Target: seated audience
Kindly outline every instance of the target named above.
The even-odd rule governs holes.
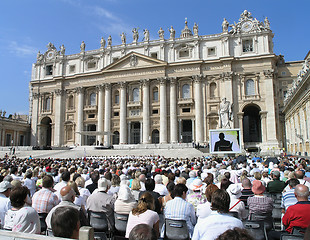
[[[218,189],[213,193],[211,201],[211,205],[212,213],[208,217],[201,220],[195,227],[193,235],[192,240],[197,240],[204,239],[213,240],[215,239],[224,232],[229,229],[232,229],[236,227],[243,228],[242,222],[238,219],[228,215],[230,202],[230,196],[226,191],[222,189]]]
[[[157,240],[157,237],[156,232],[153,228],[146,224],[138,224],[132,229],[129,235],[129,240]]]
[[[79,216],[79,212],[76,208],[68,207],[58,207],[53,213],[51,219],[51,224],[53,235],[56,237],[69,238],[74,239],[78,239],[79,237],[79,231],[80,225]]]
[[[155,209],[155,204],[153,196],[148,192],[144,192],[146,193],[142,194],[139,200],[137,207],[132,210],[129,215],[126,231],[125,237],[128,238],[131,231],[136,225],[141,224],[143,223],[148,225],[154,229],[158,238],[159,234],[159,215],[154,211]]]
[[[267,186],[267,192],[272,193],[282,193],[282,192],[286,185],[285,182],[284,182],[280,180],[280,172],[278,171],[273,171],[271,175],[273,180],[268,183]]]
[[[167,202],[164,210],[164,214],[165,218],[172,219],[178,219],[185,220],[187,224],[190,235],[191,236],[193,232],[194,227],[196,223],[196,219],[194,206],[190,203],[186,201],[186,199],[188,188],[183,184],[177,184],[174,189],[174,199]]]
[[[240,185],[236,184],[230,184],[228,188],[227,189],[228,194],[229,192],[230,200],[230,204],[229,211],[232,212],[237,212],[238,214],[238,218],[241,219],[241,220],[246,218],[247,216],[247,214],[245,210],[245,206],[243,202],[239,199],[241,196],[241,189]]]
[[[25,186],[21,186],[23,187],[18,187],[14,188],[11,192],[10,197],[12,208],[8,210],[5,216],[4,223],[4,229],[10,230],[14,232],[20,232],[27,233],[40,234],[41,230],[39,216],[35,209],[26,205],[30,198],[30,190]]]
[[[11,203],[9,198],[10,196],[11,190],[13,186],[7,181],[2,181],[0,184],[0,228],[3,228],[5,215],[8,210],[11,209]]]
[[[114,211],[119,214],[129,214],[132,210],[134,208],[137,206],[137,203],[135,199],[128,186],[126,185],[121,185],[118,192],[118,197],[114,205]]]
[[[205,192],[206,197],[207,201],[205,203],[201,204],[198,205],[197,208],[196,214],[198,218],[198,223],[201,219],[205,218],[210,215],[212,211],[211,210],[211,199],[214,192],[219,189],[216,185],[212,184],[209,184],[206,189]]]
[[[254,196],[254,194],[251,189],[252,185],[250,180],[248,178],[244,178],[242,181],[242,186],[243,188],[241,192],[241,197],[239,198],[245,205],[246,207],[247,205],[247,199],[250,197]]]

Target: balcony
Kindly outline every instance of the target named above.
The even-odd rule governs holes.
[[[138,108],[142,106],[142,102],[140,101],[129,101],[127,105],[129,108]]]
[[[178,105],[181,106],[190,106],[194,104],[194,100],[191,98],[182,98],[178,99]]]
[[[87,105],[85,106],[84,107],[84,111],[91,112],[96,112],[97,110],[97,105]]]

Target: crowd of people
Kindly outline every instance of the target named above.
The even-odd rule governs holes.
[[[165,237],[165,219],[185,220],[190,238],[194,240],[219,239],[254,239],[244,228],[243,220],[263,220],[269,239],[280,239],[282,234],[291,234],[297,226],[305,235],[305,239],[309,238],[310,212],[309,190],[310,184],[310,163],[308,159],[292,157],[278,157],[275,162],[264,158],[248,156],[241,161],[236,158],[203,157],[190,159],[168,158],[160,156],[132,156],[88,157],[76,159],[43,159],[30,157],[26,159],[12,158],[6,157],[0,160],[0,225],[2,229],[18,232],[41,234],[45,231],[60,237],[78,239],[80,226],[90,226],[90,214],[96,212],[105,213],[109,227],[116,234],[114,213],[128,215],[125,237],[131,239],[156,239]],[[274,229],[273,211],[277,204],[272,196],[280,196],[282,215],[282,229]]]

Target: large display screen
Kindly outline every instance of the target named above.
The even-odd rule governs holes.
[[[216,130],[211,130],[209,131],[210,147],[210,153],[239,153],[241,152],[240,141],[241,141],[240,136],[240,129],[214,129]]]

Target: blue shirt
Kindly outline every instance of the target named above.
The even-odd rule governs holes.
[[[193,230],[196,223],[196,218],[195,213],[194,206],[180,197],[175,197],[174,199],[167,202],[164,211],[165,218],[179,220],[186,220],[190,236],[192,236]]]

